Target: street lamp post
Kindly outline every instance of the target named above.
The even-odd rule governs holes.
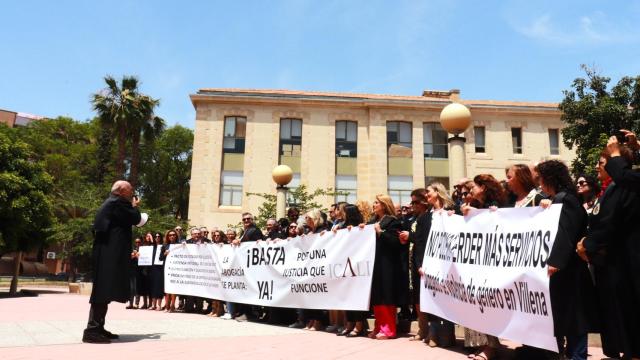
[[[446,106],[442,111],[440,115],[440,122],[443,128],[449,133],[455,135],[448,139],[449,147],[449,169],[450,187],[452,188],[456,181],[466,176],[466,160],[464,146],[466,139],[460,135],[468,128],[471,123],[471,113],[467,107],[458,103],[453,103]]]
[[[292,170],[289,166],[285,165],[279,165],[273,169],[272,174],[272,178],[277,185],[276,204],[276,218],[279,219],[285,217],[286,205],[286,194],[288,189],[285,185],[289,184],[292,179],[293,174]]]

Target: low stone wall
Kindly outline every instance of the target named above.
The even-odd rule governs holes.
[[[90,295],[92,290],[92,283],[88,282],[77,282],[75,283],[69,283],[69,293],[74,294],[86,295]]]

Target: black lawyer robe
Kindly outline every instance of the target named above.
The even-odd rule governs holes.
[[[418,271],[422,266],[426,244],[431,225],[432,215],[432,211],[427,211],[417,216],[410,229],[409,238],[410,243],[413,243],[413,247],[411,251],[411,265],[412,299],[414,304],[419,304],[420,300],[420,281],[421,277]]]
[[[587,264],[576,253],[577,244],[586,232],[586,228],[588,220],[587,214],[579,199],[573,194],[561,192],[554,196],[553,203],[562,205],[558,228],[554,244],[546,264],[560,269],[550,277],[549,284],[554,325],[554,333],[555,337],[585,335],[594,328],[595,304],[595,292]]]
[[[640,357],[640,284],[640,178],[636,177],[624,159],[620,157],[614,157],[609,160],[605,168],[612,177],[613,181],[599,200],[589,219],[589,232],[584,244],[587,250],[587,254],[595,269],[597,291],[602,321],[601,334],[604,354],[615,358],[619,352],[629,356]]]
[[[376,248],[374,268],[372,278],[371,301],[371,305],[405,305],[408,301],[408,264],[403,259],[408,259],[408,244],[400,244],[398,232],[401,230],[401,224],[399,220],[394,217],[388,216],[384,216],[379,222],[382,232],[376,236]]]
[[[124,303],[129,300],[130,294],[129,274],[130,268],[130,257],[132,249],[132,227],[140,222],[141,216],[139,210],[132,206],[131,202],[119,196],[112,195],[104,201],[98,210],[93,224],[94,238],[92,259],[93,269],[93,287],[89,303],[103,304],[115,301]]]

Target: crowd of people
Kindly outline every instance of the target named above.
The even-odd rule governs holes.
[[[224,319],[267,321],[277,323],[291,322],[290,327],[314,331],[323,330],[347,337],[367,336],[379,340],[397,338],[397,318],[416,319],[419,331],[409,340],[422,341],[432,347],[448,347],[455,343],[454,324],[419,307],[419,292],[425,246],[433,213],[443,211],[467,216],[473,209],[493,209],[509,207],[548,207],[553,204],[562,204],[557,236],[547,262],[554,327],[561,357],[585,360],[587,356],[587,334],[600,332],[604,353],[611,358],[640,358],[640,201],[640,174],[631,168],[637,162],[640,145],[632,132],[626,132],[625,144],[612,137],[595,165],[597,178],[584,174],[572,179],[568,166],[559,160],[547,160],[534,165],[520,164],[509,166],[502,181],[489,174],[479,174],[471,179],[460,179],[450,196],[444,185],[436,182],[412,191],[410,204],[395,204],[388,195],[378,195],[370,202],[362,200],[352,204],[343,202],[331,205],[328,213],[313,209],[303,214],[296,208],[288,208],[287,218],[267,220],[265,230],[258,229],[251,213],[242,213],[243,230],[213,228],[210,233],[206,227],[192,227],[187,237],[180,226],[162,233],[148,233],[142,238],[136,238],[131,258],[132,273],[131,282],[132,296],[127,307],[170,312],[199,312]],[[208,243],[238,245],[243,242],[277,239],[287,240],[305,234],[356,228],[373,223],[376,234],[376,248],[370,299],[371,312],[268,308],[201,298],[163,293],[163,265],[137,266],[138,248],[145,245],[163,245],[154,249],[163,261],[173,243]],[[500,345],[499,338],[470,329],[464,329],[464,347],[472,348],[469,359],[486,360],[494,358]],[[516,350],[520,358],[543,359],[552,355],[544,350],[524,346]],[[375,320],[373,329],[368,329],[366,320],[372,313]]]

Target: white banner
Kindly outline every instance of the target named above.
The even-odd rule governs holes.
[[[153,262],[153,246],[140,246],[138,250],[139,257],[138,258],[138,266],[151,266]]]
[[[159,259],[161,258],[160,257],[162,245],[156,245],[156,247],[155,256],[153,261],[153,265],[163,265],[163,261]]]
[[[562,205],[554,205],[546,211],[538,207],[530,208],[487,210],[475,210],[467,217],[434,212],[422,267],[425,275],[421,280],[421,310],[444,318],[473,330],[541,348],[557,351],[557,344],[554,335],[546,262],[555,240]]]
[[[336,233],[327,230],[322,236],[315,234],[274,242],[247,242],[238,246],[207,244],[187,244],[172,247],[165,263],[165,289],[167,293],[190,295],[241,303],[268,306],[298,308],[346,310],[368,310],[375,253],[375,232],[371,224],[363,229],[341,230]]]

